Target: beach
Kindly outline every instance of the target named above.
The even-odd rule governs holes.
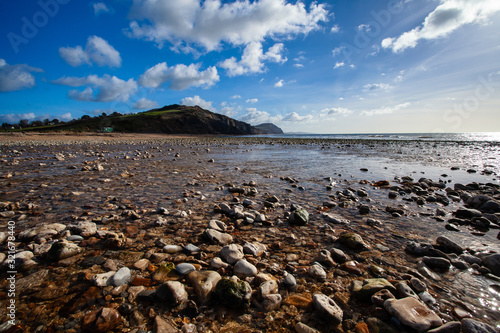
[[[446,326],[465,331],[471,327],[483,327],[483,332],[500,329],[500,266],[499,143],[494,141],[376,138],[231,137],[167,136],[159,134],[31,135],[0,135],[0,218],[2,275],[0,305],[6,309],[15,300],[15,325],[9,325],[9,311],[0,313],[0,327],[9,332],[149,332],[378,332],[422,332]],[[408,318],[407,309],[424,309],[419,319]],[[17,253],[12,267],[8,267],[10,252]]]

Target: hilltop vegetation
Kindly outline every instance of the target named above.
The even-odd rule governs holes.
[[[51,131],[94,132],[148,133],[183,134],[219,134],[240,135],[263,134],[282,134],[282,130],[272,124],[264,124],[255,126],[218,114],[203,109],[197,106],[192,107],[176,104],[135,114],[122,114],[115,112],[110,115],[104,113],[99,116],[93,117],[86,115],[79,119],[68,122],[48,121],[37,123],[20,123],[16,130],[12,125],[4,124],[4,130],[28,131],[46,132]]]

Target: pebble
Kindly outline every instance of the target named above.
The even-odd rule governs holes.
[[[221,249],[220,254],[221,258],[225,261],[230,264],[235,264],[236,262],[244,257],[243,248],[241,245],[237,244],[229,244],[231,245],[226,245]]]
[[[267,249],[265,245],[261,243],[257,242],[251,243],[246,242],[243,247],[243,251],[245,254],[249,254],[254,256],[257,257],[261,256]]]
[[[277,294],[278,292],[278,283],[274,280],[270,280],[262,283],[260,285],[258,289],[259,293],[259,296],[262,297],[273,294]]]
[[[435,327],[441,326],[443,323],[440,317],[436,315],[433,311],[419,301],[412,297],[407,297],[402,299],[389,299],[384,302],[384,308],[393,316],[397,318],[399,322],[419,332],[423,332]]]
[[[284,275],[283,283],[287,288],[292,289],[296,287],[297,283],[296,278],[291,274],[287,272],[285,272],[285,277]]]
[[[194,289],[197,296],[201,304],[207,304],[215,287],[221,278],[220,274],[214,271],[195,271],[188,274],[187,277],[190,283]]]
[[[181,282],[175,281],[167,281],[159,287],[155,292],[155,298],[161,301],[174,306],[187,302],[189,296],[184,286]]]
[[[461,322],[462,333],[497,333],[499,332],[495,328],[490,325],[481,322],[473,319],[463,319]]]
[[[443,248],[443,251],[447,253],[452,253],[461,254],[464,252],[462,247],[455,242],[444,236],[440,236],[436,238],[436,243]]]
[[[223,245],[225,245],[233,242],[233,237],[229,234],[218,231],[217,230],[208,228],[209,229],[206,229],[204,234],[207,239],[214,244]]]
[[[387,289],[383,289],[375,293],[371,296],[371,302],[376,305],[381,306],[383,306],[384,302],[388,299],[395,299],[396,297]]]
[[[353,284],[353,291],[355,295],[363,299],[369,299],[374,294],[384,289],[386,289],[393,294],[397,293],[396,292],[396,288],[390,282],[383,278],[375,278],[371,279],[365,279],[363,282],[359,281],[360,285]]]
[[[449,269],[451,264],[449,260],[444,258],[438,257],[428,257],[426,256],[422,258],[423,263],[427,266],[431,268],[442,270],[447,270]]]
[[[192,244],[188,244],[182,249],[186,252],[190,254],[199,252],[200,250],[201,249],[197,246]]]
[[[491,272],[493,274],[500,277],[500,254],[494,254],[486,256],[483,259],[483,263]]]
[[[178,273],[182,276],[184,276],[196,270],[195,266],[189,263],[181,263],[177,265],[175,267]]]
[[[358,250],[368,249],[369,247],[364,241],[362,237],[358,234],[349,232],[342,234],[339,238],[339,242],[342,244],[347,246],[351,248],[351,249]]]
[[[122,319],[120,315],[117,310],[110,308],[105,307],[95,311],[88,313],[83,317],[82,322],[82,329],[87,331],[96,332],[107,332],[113,330],[121,323]]]
[[[177,245],[165,245],[163,248],[163,250],[165,253],[174,254],[179,252],[182,251],[183,248],[181,246]]]
[[[252,289],[249,284],[245,281],[236,281],[232,279],[224,278],[220,279],[215,287],[214,294],[217,296],[221,303],[231,308],[241,309],[248,307],[251,299]]]
[[[309,221],[309,213],[304,209],[297,209],[299,210],[294,210],[291,214],[289,219],[289,223],[292,225],[304,226],[305,224],[306,226]]]
[[[319,280],[324,280],[327,278],[327,274],[323,268],[319,265],[313,264],[308,269],[308,274],[312,277]]]
[[[63,241],[59,241],[55,243],[54,243],[47,254],[50,259],[58,261],[72,256],[73,256],[81,252],[81,248],[77,245],[73,243]]]
[[[112,279],[111,284],[115,286],[119,286],[130,283],[131,278],[131,273],[130,269],[126,267],[122,267],[113,275]]]
[[[343,318],[343,311],[332,299],[325,295],[321,294],[315,294],[313,297],[313,303],[316,310],[319,316],[331,322],[335,325],[340,324]]]
[[[233,271],[235,275],[242,279],[247,277],[251,277],[257,275],[258,271],[256,267],[245,259],[241,259],[235,263]]]
[[[406,282],[400,282],[395,285],[399,298],[412,297],[418,299],[418,295],[410,288]]]
[[[108,272],[94,275],[91,280],[96,286],[100,287],[104,287],[111,284],[111,279],[114,275],[117,272],[113,271]]]
[[[294,328],[297,333],[320,333],[320,331],[311,327],[306,325],[306,324],[299,322],[297,322]]]
[[[324,219],[328,222],[335,224],[339,224],[344,225],[348,224],[351,222],[349,220],[344,218],[337,214],[329,213],[322,213],[321,215],[323,219]]]

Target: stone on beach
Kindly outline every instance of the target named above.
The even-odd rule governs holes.
[[[401,299],[389,299],[384,302],[384,307],[391,315],[395,317],[403,324],[419,332],[423,332],[435,327],[441,326],[443,323],[440,317],[438,316],[424,304],[412,297],[408,297]]]
[[[225,261],[230,264],[235,264],[236,262],[244,257],[243,251],[243,247],[241,245],[237,244],[229,244],[231,245],[226,245],[221,249],[220,254],[221,258]]]
[[[215,287],[214,293],[223,304],[230,307],[238,308],[239,309],[248,307],[250,301],[252,290],[249,284],[245,281],[235,281],[232,279],[224,278],[220,279]]]
[[[315,308],[319,315],[319,316],[332,323],[336,325],[342,323],[343,314],[342,310],[332,299],[325,295],[321,294],[315,294],[313,297],[313,301]]]
[[[258,271],[256,267],[255,266],[244,259],[240,259],[239,261],[235,263],[234,268],[233,270],[235,275],[241,278],[251,277],[257,275]]]
[[[194,289],[197,296],[201,304],[207,304],[215,287],[221,278],[220,274],[214,271],[195,271],[188,274],[187,278]]]

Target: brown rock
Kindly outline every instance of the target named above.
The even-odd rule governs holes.
[[[88,313],[83,317],[82,324],[82,330],[88,332],[106,332],[114,329],[120,324],[122,319],[119,313],[114,309],[104,307],[99,310]]]

